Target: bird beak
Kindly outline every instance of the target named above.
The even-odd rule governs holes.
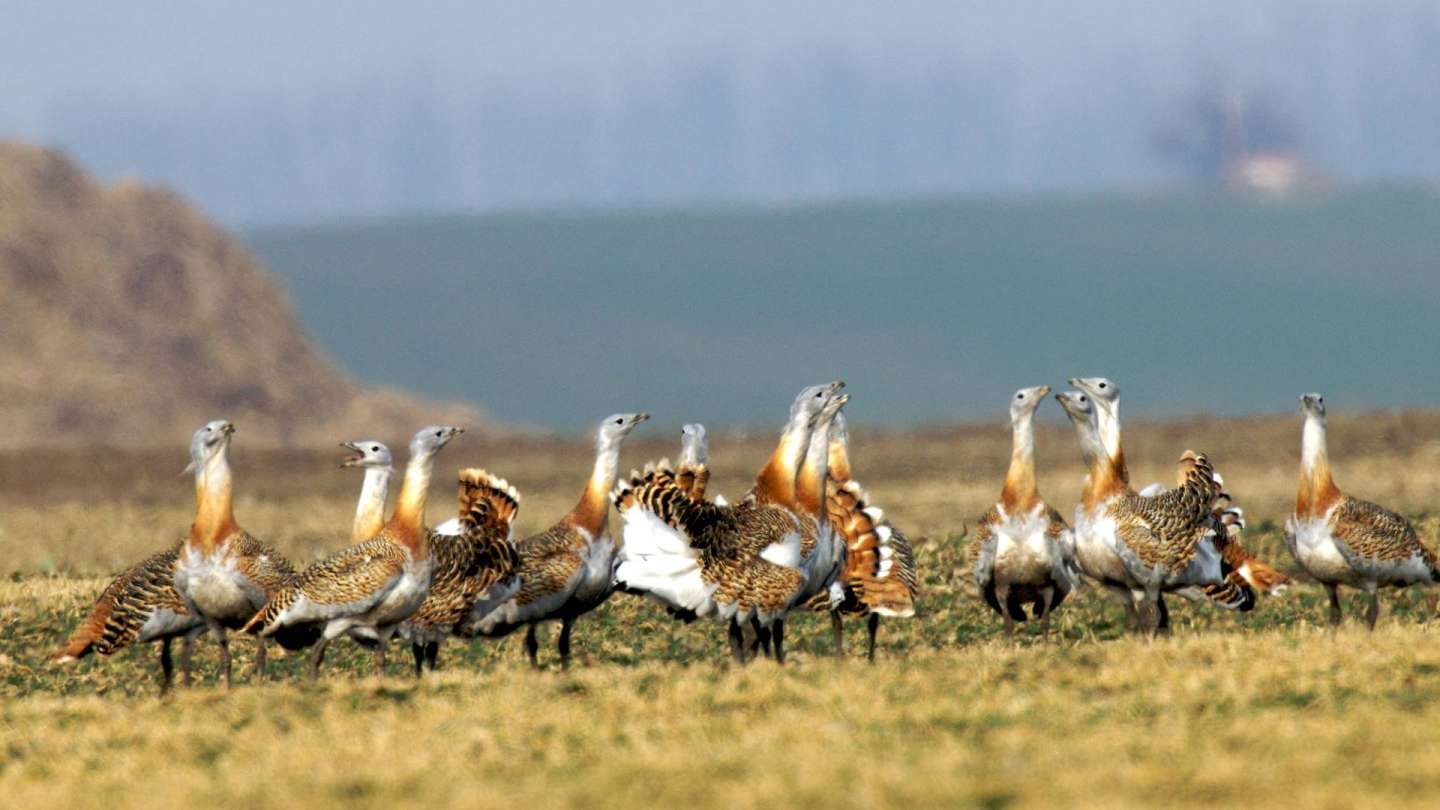
[[[355,443],[347,442],[342,442],[339,446],[353,451],[355,455],[346,457],[340,464],[341,468],[358,466],[363,459],[364,455]]]
[[[642,412],[637,414],[634,421],[637,425],[646,421],[650,418],[650,414],[646,412]]]

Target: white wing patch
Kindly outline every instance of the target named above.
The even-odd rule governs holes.
[[[801,566],[801,536],[799,532],[789,532],[779,541],[766,546],[761,552],[759,556],[763,559],[776,565],[797,569]]]

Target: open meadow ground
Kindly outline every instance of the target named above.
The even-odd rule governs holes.
[[[444,648],[441,673],[417,683],[408,678],[408,653],[394,647],[391,677],[378,680],[353,645],[338,644],[318,685],[299,679],[299,655],[281,659],[264,685],[249,679],[250,642],[238,640],[239,685],[228,694],[214,686],[215,650],[203,643],[196,657],[200,685],[157,700],[153,647],[60,668],[47,662],[113,571],[177,539],[191,517],[184,449],[0,455],[0,668],[0,794],[9,806],[305,805],[316,808],[392,804],[577,806],[970,805],[991,807],[1118,806],[1284,803],[1327,807],[1433,805],[1440,787],[1440,657],[1434,604],[1418,591],[1387,594],[1378,632],[1367,634],[1351,620],[1336,634],[1323,628],[1322,593],[1307,582],[1241,616],[1179,603],[1174,637],[1149,642],[1124,637],[1120,608],[1091,589],[1059,610],[1056,639],[1004,641],[998,621],[967,593],[964,533],[998,490],[1008,452],[1008,430],[998,425],[902,434],[855,430],[855,470],[875,500],[916,541],[923,616],[882,623],[877,665],[864,664],[862,625],[848,626],[849,658],[835,662],[825,617],[798,617],[789,634],[793,656],[782,670],[765,660],[741,670],[727,664],[720,627],[677,624],[644,603],[620,595],[576,625],[576,667],[529,670],[518,639]],[[1187,446],[1210,452],[1251,523],[1245,543],[1293,574],[1279,531],[1294,492],[1299,416],[1129,425],[1125,438],[1136,484],[1171,478],[1171,463]],[[234,450],[240,522],[302,563],[342,543],[359,474],[334,468],[340,453],[247,450],[243,424]],[[1332,454],[1340,485],[1412,516],[1430,543],[1440,534],[1440,414],[1406,413],[1331,418]],[[536,531],[568,508],[590,466],[584,442],[462,439],[441,455],[442,469],[475,464],[508,476],[524,493],[520,530]],[[1068,516],[1082,477],[1069,429],[1047,425],[1038,436],[1041,491]],[[713,436],[716,491],[734,495],[768,450],[769,436]],[[624,454],[627,465],[674,452],[675,442],[644,428]],[[430,514],[437,521],[448,515],[450,488],[436,484]]]

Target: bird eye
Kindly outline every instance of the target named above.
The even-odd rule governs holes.
[[[1087,398],[1083,395],[1079,396],[1079,401],[1083,403],[1087,401]]]
[[[378,453],[380,449],[378,446],[372,446],[371,449],[372,452],[376,452]]]
[[[1023,400],[1024,398],[1024,394],[1022,393],[1017,393],[1016,398],[1018,400]]]
[[[1102,382],[1098,384],[1098,388],[1102,390],[1106,388],[1107,384],[1103,382]]]
[[[623,420],[624,419],[618,418],[616,419],[615,419],[614,423],[618,425],[622,424]]]
[[[435,435],[438,438],[442,437],[442,433],[441,431],[437,431]]]

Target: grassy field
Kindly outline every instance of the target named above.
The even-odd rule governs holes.
[[[370,676],[367,657],[345,644],[318,685],[298,679],[299,656],[279,660],[269,684],[243,677],[230,694],[215,687],[213,648],[200,647],[201,685],[157,700],[153,647],[58,668],[47,661],[113,570],[177,537],[189,520],[189,483],[176,477],[184,452],[0,456],[0,547],[10,575],[0,586],[0,792],[11,805],[138,806],[305,803],[312,807],[493,803],[601,807],[683,803],[694,807],[793,805],[1153,806],[1281,802],[1335,807],[1433,805],[1440,777],[1430,764],[1440,755],[1440,647],[1434,644],[1434,606],[1421,591],[1388,594],[1379,630],[1324,630],[1320,590],[1307,583],[1243,616],[1181,604],[1174,637],[1150,642],[1124,637],[1119,608],[1090,590],[1060,610],[1057,639],[1003,641],[998,620],[968,595],[963,543],[966,526],[997,492],[1008,450],[1008,432],[996,425],[905,434],[857,430],[856,470],[878,503],[915,538],[923,585],[921,618],[883,623],[878,664],[856,657],[864,631],[851,624],[849,659],[834,661],[827,620],[803,615],[792,623],[792,659],[783,670],[766,661],[741,670],[727,664],[719,627],[676,624],[640,601],[619,596],[577,625],[577,667],[530,672],[517,638],[444,649],[441,673],[416,684],[405,672],[409,657],[396,647],[389,679]],[[1299,441],[1297,418],[1131,425],[1126,440],[1137,483],[1168,477],[1171,463],[1186,446],[1210,452],[1252,521],[1246,543],[1289,571],[1279,532],[1292,492]],[[338,453],[247,453],[242,439],[235,446],[240,522],[303,562],[341,543],[359,476],[334,468]],[[1341,485],[1410,514],[1433,542],[1440,518],[1430,513],[1440,477],[1440,414],[1406,413],[1332,418],[1332,453]],[[584,444],[554,440],[486,442],[463,437],[442,455],[442,464],[481,464],[511,478],[523,491],[522,530],[535,530],[562,513],[579,491],[589,461]],[[1047,425],[1039,436],[1042,491],[1068,514],[1081,476],[1069,431]],[[739,493],[770,439],[714,436],[718,490]],[[673,452],[674,442],[641,432],[625,463]],[[445,516],[450,491],[436,486],[431,519]],[[243,640],[235,644],[243,667],[253,648]]]

